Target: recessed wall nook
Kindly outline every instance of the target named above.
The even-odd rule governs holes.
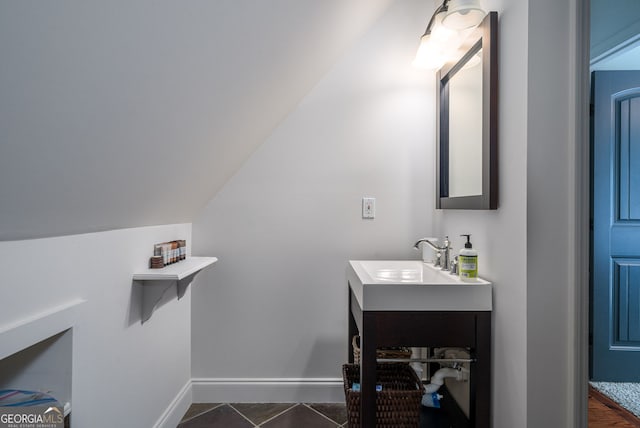
[[[58,405],[64,408],[64,414],[68,424],[71,417],[73,398],[72,392],[73,336],[74,320],[83,302],[79,300],[66,305],[54,308],[29,319],[24,320],[0,331],[0,341],[3,345],[0,357],[0,389],[5,391],[0,398],[0,405],[11,403],[30,403],[29,399],[15,400],[16,391],[28,391],[40,393],[53,398],[57,401],[48,405]]]

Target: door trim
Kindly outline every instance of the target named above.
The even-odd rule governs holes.
[[[589,141],[590,111],[590,1],[572,0],[573,14],[570,26],[572,39],[570,44],[573,50],[572,60],[570,65],[575,79],[573,88],[575,101],[569,118],[575,125],[570,138],[574,143],[570,153],[574,170],[569,174],[570,185],[574,190],[571,205],[570,218],[574,219],[573,240],[573,249],[569,250],[570,275],[569,284],[573,306],[569,308],[570,320],[573,324],[573,340],[569,347],[569,366],[574,368],[571,374],[569,403],[573,412],[569,416],[569,426],[578,427],[586,427],[588,423],[588,337],[589,315],[589,256],[590,234],[589,230],[590,220],[590,145]]]

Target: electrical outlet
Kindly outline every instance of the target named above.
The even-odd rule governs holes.
[[[362,218],[365,219],[374,219],[375,217],[375,203],[376,199],[371,197],[363,197],[362,200]]]

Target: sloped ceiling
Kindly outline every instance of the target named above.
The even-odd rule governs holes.
[[[392,0],[292,0],[114,1],[58,0],[54,2],[0,1],[0,241],[89,232],[147,225],[190,222],[195,215],[359,36],[378,18]]]

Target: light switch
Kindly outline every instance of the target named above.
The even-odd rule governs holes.
[[[371,197],[363,197],[362,200],[362,218],[365,219],[374,219],[375,217],[375,203],[376,199]]]

